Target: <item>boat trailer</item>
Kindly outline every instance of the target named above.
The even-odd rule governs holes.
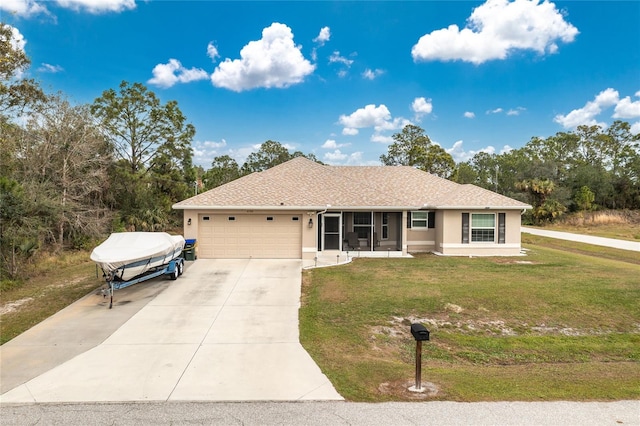
[[[113,295],[115,290],[119,290],[163,275],[167,276],[170,280],[175,280],[183,274],[185,262],[182,256],[173,259],[166,264],[152,268],[144,273],[128,280],[121,280],[119,277],[126,266],[113,271],[107,272],[103,271],[103,275],[106,281],[107,287],[101,290],[103,297],[110,297],[109,309],[112,309],[113,303]]]

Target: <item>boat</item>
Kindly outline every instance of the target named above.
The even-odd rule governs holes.
[[[128,281],[169,264],[173,260],[181,256],[186,240],[180,235],[173,235],[163,232],[120,232],[113,233],[102,243],[93,249],[90,257],[102,270],[108,281]]]

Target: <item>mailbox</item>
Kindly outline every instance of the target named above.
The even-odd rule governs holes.
[[[415,324],[411,324],[411,332],[416,341],[428,341],[429,339],[429,332],[423,325],[418,323],[413,323]]]

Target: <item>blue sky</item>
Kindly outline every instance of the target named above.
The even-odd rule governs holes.
[[[194,141],[194,163],[209,168],[213,157],[228,154],[241,163],[266,140],[276,140],[291,150],[313,153],[322,161],[332,164],[379,164],[380,155],[386,153],[392,135],[410,123],[421,127],[459,163],[482,151],[499,153],[525,145],[533,136],[547,137],[583,124],[608,125],[618,118],[632,123],[634,132],[640,132],[640,1],[539,1],[535,0],[344,2],[149,1],[119,0],[1,0],[0,20],[14,27],[14,42],[26,51],[33,63],[26,76],[39,80],[48,92],[61,91],[77,103],[90,103],[105,90],[117,87],[122,80],[145,83],[164,102],[174,99],[197,131]]]

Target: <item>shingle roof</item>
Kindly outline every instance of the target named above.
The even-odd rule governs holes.
[[[298,157],[264,171],[251,174],[175,204],[174,209],[216,209],[233,208],[264,209],[301,208],[305,209],[344,208],[352,209],[391,208],[413,209],[424,208],[488,208],[516,209],[531,208],[527,204],[472,185],[461,185],[408,166],[334,166],[322,165],[302,157]]]

